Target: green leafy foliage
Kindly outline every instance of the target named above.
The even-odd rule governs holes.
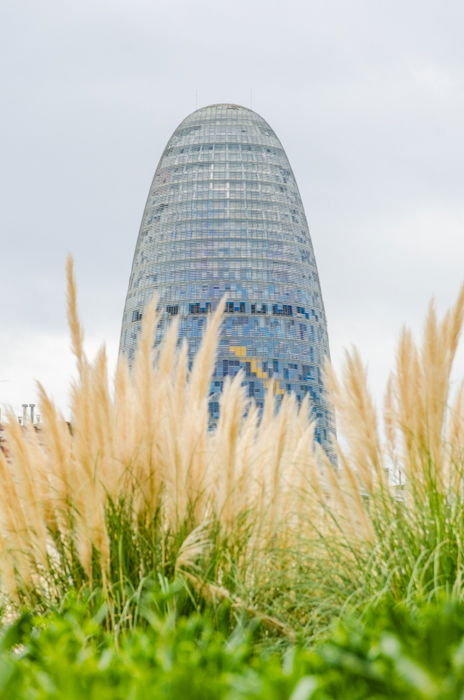
[[[238,622],[231,635],[225,632],[226,626],[206,613],[178,616],[168,595],[163,601],[145,599],[140,625],[117,636],[105,629],[106,606],[102,606],[93,616],[89,616],[87,604],[74,601],[61,612],[33,618],[28,612],[4,630],[1,641],[2,663],[0,678],[0,697],[22,699],[95,698],[99,700],[158,697],[169,699],[188,697],[197,700],[213,698],[266,698],[278,700],[288,697],[300,681],[300,668],[294,663],[283,667],[280,655],[265,650],[255,643],[258,632],[256,623]]]
[[[460,602],[447,599],[432,604],[425,604],[412,610],[406,606],[388,607],[372,609],[362,621],[354,617],[339,625],[326,641],[317,647],[317,674],[323,677],[324,697],[343,698],[350,700],[365,698],[394,698],[407,700],[450,700],[463,697],[464,689],[464,605]]]
[[[229,610],[206,611],[183,616],[176,607],[177,589],[171,587],[163,593],[144,597],[138,625],[116,636],[108,627],[108,607],[95,597],[91,600],[71,599],[58,611],[39,618],[25,613],[0,632],[0,697],[21,700],[87,699],[106,700],[158,698],[204,700],[351,700],[395,698],[399,700],[453,700],[464,695],[464,603],[447,599],[412,610],[404,606],[371,609],[363,619],[353,616],[338,624],[325,639],[310,649],[300,646],[270,647],[256,621],[237,620],[234,630],[229,631]]]

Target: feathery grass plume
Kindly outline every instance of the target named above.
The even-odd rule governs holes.
[[[190,399],[194,401],[195,399],[201,401],[208,395],[215,364],[218,338],[220,327],[222,323],[225,304],[225,296],[219,303],[215,311],[210,317],[199,349],[195,357],[189,380],[189,389]]]
[[[138,490],[133,494],[134,506],[140,514],[149,518],[151,512],[155,512],[160,506],[163,464],[159,452],[161,448],[159,431],[160,413],[159,396],[163,394],[164,388],[161,383],[156,382],[153,367],[153,348],[155,331],[159,321],[159,316],[156,309],[157,301],[155,297],[145,306],[143,314],[144,319],[135,358],[132,375],[135,393],[136,429],[138,446],[135,460],[132,465],[133,478]]]
[[[210,533],[209,532],[211,523],[206,522],[201,524],[191,531],[180,545],[176,558],[174,570],[176,574],[179,574],[191,571],[195,572],[199,570],[198,560],[205,554],[206,550],[211,547]]]
[[[86,360],[83,348],[83,342],[84,336],[82,327],[79,320],[77,309],[77,291],[74,270],[74,266],[72,256],[68,255],[66,263],[67,289],[67,313],[71,339],[71,344],[72,350],[77,362],[79,371],[82,371],[84,365]]]
[[[385,438],[385,451],[387,459],[387,466],[392,478],[397,484],[401,484],[400,461],[398,452],[399,448],[398,443],[398,427],[395,414],[394,393],[393,378],[391,375],[387,382],[384,398],[383,411],[383,427]]]
[[[243,507],[243,500],[244,490],[240,493],[237,491],[239,484],[243,482],[237,473],[240,465],[237,461],[240,431],[246,410],[245,390],[242,384],[244,372],[240,371],[232,380],[226,377],[220,399],[220,417],[215,432],[214,448],[212,451],[211,478],[215,483],[214,513],[227,530],[234,528],[236,515]]]
[[[254,452],[259,421],[259,411],[255,402],[247,402],[247,408],[241,424],[239,438],[237,442],[236,459],[236,466],[235,491],[233,496],[235,499],[234,509],[237,510],[240,506],[246,513],[252,506],[252,501],[251,499],[253,491],[249,481],[254,482],[253,468],[254,470]]]
[[[209,446],[211,442],[211,435],[209,431],[208,397],[215,364],[219,331],[222,321],[225,302],[223,298],[209,320],[199,348],[195,356],[187,384],[186,405],[184,409],[183,436],[183,462],[184,466],[187,492],[192,496],[191,505],[195,504],[201,499],[207,509],[211,503],[210,497],[205,500],[208,476],[209,456]]]
[[[25,550],[28,555],[32,545],[32,541],[28,541],[28,521],[23,510],[23,505],[14,481],[11,466],[11,462],[7,461],[2,451],[0,451],[0,478],[2,505],[0,509],[0,519],[2,550],[2,575],[1,582],[4,593],[16,602],[20,593],[18,582],[22,582],[25,587],[31,585],[33,567],[29,557],[24,554]]]
[[[350,452],[346,457],[349,461],[357,466],[358,475],[362,482],[361,487],[368,493],[372,493],[377,487],[385,484],[385,465],[379,435],[379,429],[376,409],[367,385],[367,373],[358,351],[346,352],[345,361],[345,368],[342,388],[328,364],[326,372],[326,383],[330,389],[333,400],[337,407],[341,431],[347,440]]]
[[[447,432],[444,439],[448,449],[444,478],[444,483],[450,491],[457,493],[460,485],[459,483],[460,465],[464,464],[464,382],[461,382],[458,388],[453,402],[449,409],[449,420],[447,428]]]
[[[47,524],[48,508],[46,487],[41,481],[44,475],[43,463],[37,460],[36,439],[33,427],[22,427],[10,414],[6,429],[6,436],[10,461],[7,466],[14,482],[14,486],[20,506],[20,513],[23,517],[22,527],[18,533],[25,547],[26,557],[30,556],[31,560],[37,562],[37,566],[41,569],[47,566]],[[11,467],[12,463],[18,467],[13,471]]]

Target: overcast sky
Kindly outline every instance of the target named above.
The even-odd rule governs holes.
[[[332,356],[337,365],[345,347],[356,344],[367,361],[374,393],[379,398],[403,322],[419,330],[429,298],[434,295],[441,310],[453,301],[464,278],[464,3],[460,0],[285,0],[54,0],[3,0],[0,11],[1,135],[1,244],[0,405],[35,401],[34,379],[40,380],[65,410],[72,367],[64,308],[64,265],[67,252],[74,254],[79,285],[80,303],[89,353],[105,341],[112,359],[116,357],[122,312],[135,243],[149,185],[164,146],[179,122],[198,106],[219,102],[236,103],[251,106],[267,120],[284,145],[300,188],[311,231],[327,313]]]

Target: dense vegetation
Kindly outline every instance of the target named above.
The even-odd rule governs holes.
[[[379,608],[361,621],[349,616],[324,639],[307,649],[302,645],[280,649],[264,644],[255,625],[243,619],[232,629],[221,619],[226,610],[177,617],[173,609],[160,612],[158,600],[146,601],[139,624],[119,637],[116,645],[113,633],[105,630],[106,605],[92,613],[81,603],[66,604],[60,611],[39,617],[26,613],[4,630],[0,640],[0,698],[119,700],[155,697],[177,700],[181,698],[243,700],[359,700],[366,698],[408,700],[455,700],[464,694],[464,604],[444,601],[424,605],[413,613],[402,604],[394,609]]]
[[[290,395],[275,412],[271,385],[262,417],[244,395],[240,374],[223,388],[220,422],[208,431],[208,392],[222,310],[213,316],[190,372],[184,345],[177,349],[177,328],[174,322],[153,362],[152,341],[156,315],[154,304],[148,308],[133,372],[120,362],[113,388],[108,379],[104,348],[91,363],[84,353],[71,263],[68,269],[68,313],[78,373],[71,392],[72,430],[40,386],[42,430],[24,429],[11,416],[6,426],[7,455],[0,453],[0,583],[4,604],[0,685],[4,698],[147,697],[151,688],[159,697],[238,698],[459,698],[464,665],[462,541],[464,533],[463,500],[464,390],[462,384],[451,397],[450,378],[464,315],[464,289],[453,308],[440,321],[431,306],[420,348],[406,330],[400,338],[396,366],[388,382],[382,422],[369,395],[365,369],[357,352],[349,353],[341,380],[328,367],[326,380],[337,416],[336,464],[314,443],[307,403],[299,407]]]

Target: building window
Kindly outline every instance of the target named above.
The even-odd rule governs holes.
[[[198,314],[209,313],[211,310],[211,303],[209,302],[204,303],[206,304],[197,303],[193,303],[189,304],[189,313],[192,314]]]

